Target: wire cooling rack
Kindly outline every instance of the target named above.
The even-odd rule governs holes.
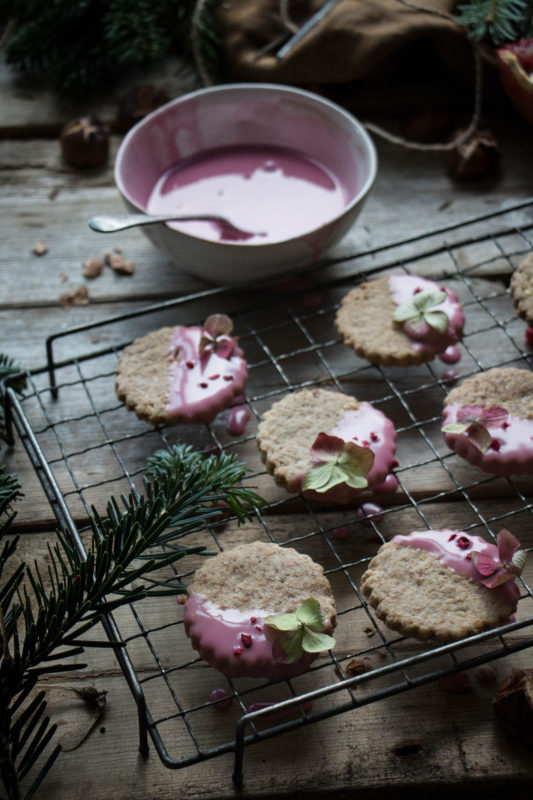
[[[496,366],[532,367],[533,351],[524,340],[525,323],[518,319],[507,290],[510,276],[521,259],[533,249],[533,201],[320,266],[282,286],[245,289],[214,289],[59,333],[46,341],[47,365],[27,374],[27,390],[22,398],[7,389],[6,416],[11,433],[16,430],[27,451],[61,528],[70,535],[81,553],[91,506],[105,512],[106,500],[140,484],[147,456],[180,440],[206,450],[234,452],[251,468],[246,483],[269,501],[256,521],[239,527],[230,519],[183,540],[220,550],[255,538],[295,547],[323,564],[338,605],[337,648],[322,655],[305,675],[277,683],[247,679],[228,680],[196,657],[183,630],[181,607],[172,599],[145,600],[103,619],[110,641],[127,643],[114,649],[138,707],[141,753],[147,754],[149,735],[164,765],[177,769],[230,751],[235,754],[234,781],[242,781],[245,746],[482,664],[533,645],[533,595],[525,572],[516,619],[499,628],[446,646],[415,642],[390,631],[377,619],[360,592],[360,577],[379,546],[395,533],[424,528],[455,527],[493,539],[500,528],[509,527],[530,551],[533,545],[531,479],[490,477],[446,450],[440,431],[442,402],[452,379],[440,361],[407,369],[386,369],[365,363],[340,341],[333,322],[341,297],[356,283],[391,271],[427,275],[454,289],[461,299],[467,321],[457,371],[462,378]],[[394,421],[398,432],[398,492],[373,498],[383,505],[383,515],[361,519],[357,507],[339,508],[313,505],[278,488],[265,472],[255,444],[256,425],[265,409],[289,391],[324,385],[372,402]],[[244,402],[252,414],[244,434],[232,437],[226,430],[226,411],[209,426],[150,427],[125,410],[114,394],[114,372],[123,346],[136,337],[166,324],[197,324],[216,311],[231,314],[250,367]],[[192,556],[175,564],[174,576],[188,585],[201,556]],[[210,692],[223,687],[232,699],[231,707],[222,712]]]

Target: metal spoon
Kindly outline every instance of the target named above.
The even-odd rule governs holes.
[[[174,221],[206,221],[219,223],[224,239],[245,240],[255,236],[264,236],[265,234],[246,231],[238,227],[227,219],[218,215],[201,214],[195,215],[158,215],[136,214],[106,215],[93,216],[88,221],[89,227],[95,231],[105,233],[117,232],[132,227]]]

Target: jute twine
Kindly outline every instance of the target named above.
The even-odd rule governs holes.
[[[482,57],[481,50],[475,41],[469,40],[471,44],[474,64],[474,87],[472,116],[467,127],[448,142],[438,143],[424,143],[412,141],[392,133],[370,121],[361,122],[368,131],[394,144],[404,148],[420,151],[450,151],[469,139],[475,132],[479,124],[481,115],[483,82]],[[211,0],[197,0],[191,19],[191,40],[193,56],[199,76],[204,86],[211,86],[214,82],[207,67],[201,45],[201,19],[207,4]],[[460,27],[454,17],[447,13],[417,5],[409,0],[396,0],[402,5],[415,11],[434,15],[445,19]],[[279,0],[279,8],[278,12],[285,28],[294,33],[297,29],[290,17],[289,8],[290,0]]]

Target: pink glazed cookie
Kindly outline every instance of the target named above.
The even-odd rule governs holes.
[[[516,610],[520,592],[514,578],[520,574],[525,562],[525,552],[519,549],[518,540],[507,531],[501,531],[498,537],[498,546],[486,542],[483,538],[448,529],[414,532],[404,536],[398,535],[382,546],[362,577],[363,594],[389,628],[421,640],[434,639],[442,642],[455,641],[505,623]]]
[[[380,411],[367,402],[359,402],[354,398],[341,393],[322,389],[304,390],[284,396],[264,414],[258,427],[257,442],[268,471],[279,485],[292,493],[301,492],[309,499],[345,504],[351,502],[364,491],[391,492],[396,490],[398,483],[391,471],[397,463],[394,457],[396,446],[396,433],[393,423]],[[352,456],[355,473],[350,475]],[[335,472],[337,477],[328,478],[331,472]]]
[[[152,424],[210,423],[219,412],[230,405],[234,397],[242,393],[247,379],[247,367],[243,352],[235,337],[229,336],[233,325],[227,316],[217,314],[208,318],[202,326],[181,326],[163,328],[138,339],[124,349],[117,367],[115,386],[117,396],[140,418]]]
[[[442,430],[447,446],[470,464],[476,465],[485,472],[497,475],[533,474],[533,372],[512,367],[492,369],[468,379],[449,393],[445,401]]]
[[[206,661],[228,677],[262,677],[271,680],[285,679],[304,672],[319,655],[319,651],[305,652],[295,660],[290,660],[280,645],[280,631],[268,624],[268,620],[276,616],[294,613],[306,601],[313,597],[320,609],[325,629],[329,634],[336,626],[336,612],[330,586],[322,568],[308,556],[272,543],[253,542],[225,551],[206,561],[196,573],[184,606],[184,626],[193,646]]]
[[[407,366],[426,362],[454,347],[461,339],[464,323],[464,315],[456,294],[451,290],[433,281],[415,275],[393,274],[357,286],[344,297],[337,313],[336,326],[345,344],[353,348],[357,354],[372,363],[387,366]]]

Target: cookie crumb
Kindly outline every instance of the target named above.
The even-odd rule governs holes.
[[[83,261],[83,277],[90,279],[93,279],[101,275],[104,267],[104,263],[102,259],[98,258],[91,258]]]
[[[135,267],[134,262],[125,258],[121,255],[113,255],[113,253],[107,252],[105,256],[106,263],[116,272],[122,274],[133,274]]]
[[[40,240],[35,243],[32,248],[32,252],[37,256],[41,256],[47,253],[49,249],[48,245],[44,241]]]
[[[59,301],[63,308],[67,309],[73,306],[83,306],[89,304],[89,292],[87,287],[83,286],[66,292],[60,296]]]
[[[347,665],[345,669],[345,673],[348,677],[352,677],[363,674],[367,672],[371,669],[371,664],[369,659],[365,657],[361,659],[352,659]]]
[[[366,627],[364,630],[364,632],[367,636],[368,637],[375,635],[376,631],[374,628],[370,627]]]

